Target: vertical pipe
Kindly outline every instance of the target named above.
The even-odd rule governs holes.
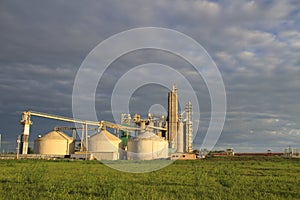
[[[183,123],[180,119],[178,122],[177,142],[177,152],[179,153],[183,153],[184,151],[184,140],[183,127]]]
[[[140,126],[141,132],[145,132],[146,124],[146,122],[145,121],[141,121],[140,124]]]
[[[69,151],[70,153],[69,148],[69,140],[67,138],[67,150],[66,155],[70,155],[70,154]]]
[[[17,141],[16,154],[16,159],[20,158],[19,157],[20,145],[21,140],[20,139],[20,135],[18,135]]]
[[[84,136],[84,125],[82,125],[82,132],[81,137],[80,148],[80,152],[84,151],[83,150],[83,146]]]
[[[86,149],[88,152],[88,126],[86,122],[85,125],[85,129],[86,143]]]
[[[186,121],[185,119],[186,124],[185,128],[186,128],[185,132],[186,142],[186,151],[190,153],[191,152],[193,151],[193,143],[192,145],[193,139],[193,135],[192,118],[192,106],[191,102],[188,102],[185,107],[186,117]]]

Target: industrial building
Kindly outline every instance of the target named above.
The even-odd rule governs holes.
[[[118,160],[122,159],[133,160],[143,160],[185,158],[194,158],[193,149],[193,139],[192,106],[191,102],[187,102],[184,111],[179,113],[178,106],[178,90],[174,84],[168,95],[168,107],[167,118],[163,115],[148,114],[148,118],[142,119],[140,114],[135,114],[133,117],[128,113],[121,114],[121,123],[117,124],[106,121],[90,121],[75,119],[49,114],[32,111],[23,112],[21,123],[23,126],[23,133],[21,139],[20,154],[27,154],[30,126],[32,125],[31,116],[40,117],[68,122],[72,123],[81,124],[81,128],[72,127],[56,128],[55,130],[48,133],[35,139],[34,144],[34,151],[36,154],[53,155],[69,155],[73,154],[82,155],[86,154],[91,155],[98,160]],[[64,130],[73,130],[72,138],[61,131]],[[89,130],[96,130],[95,134],[89,134]],[[75,150],[76,141],[80,148]],[[80,139],[76,139],[77,133]],[[79,129],[81,130],[81,134],[78,133]],[[109,128],[113,133],[108,132]]]
[[[300,158],[300,148],[296,148],[288,147],[289,148],[285,148],[284,150],[284,154],[287,158],[288,157]]]

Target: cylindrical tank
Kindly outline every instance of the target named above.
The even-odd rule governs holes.
[[[145,132],[134,138],[130,138],[128,141],[128,145],[127,156],[128,160],[145,160],[162,159],[166,159],[168,156],[168,142],[165,140],[150,132]]]
[[[100,131],[102,132],[97,133],[89,138],[89,142],[88,146],[89,148],[89,152],[91,152],[97,160],[117,160],[124,157],[122,156],[124,155],[120,155],[122,151],[123,145],[123,144],[122,140],[107,131],[107,130],[104,129]]]
[[[60,131],[51,131],[42,137],[36,138],[34,141],[34,153],[37,154],[58,155],[69,155],[73,153],[75,148],[75,143],[74,139],[68,136],[62,132]]]
[[[184,151],[184,138],[183,127],[183,123],[184,122],[180,121],[178,123],[177,139],[177,152],[179,153],[183,153]]]

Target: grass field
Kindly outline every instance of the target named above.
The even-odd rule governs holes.
[[[171,165],[158,171],[148,173],[136,174],[127,173],[114,170],[96,161],[55,161],[33,160],[0,160],[0,199],[250,199],[300,199],[300,159],[292,159],[272,157],[254,157],[250,158],[242,157],[234,157],[230,158],[211,158],[202,160],[190,161],[177,161]]]

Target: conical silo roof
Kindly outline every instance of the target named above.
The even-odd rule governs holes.
[[[65,140],[71,141],[75,140],[71,137],[70,137],[62,132],[60,131],[51,131],[42,137],[35,139],[38,140]]]
[[[118,150],[121,144],[122,144],[122,140],[110,133],[106,130],[101,130],[100,132],[95,134],[89,138],[89,151],[94,152],[118,152]]]
[[[90,139],[92,139],[96,138],[100,140],[105,140],[116,141],[121,142],[122,140],[109,132],[106,130],[101,130],[101,131],[91,136]]]
[[[163,139],[152,132],[148,131],[146,131],[142,133],[137,136],[138,137],[130,138],[134,140],[135,139],[141,139],[156,140],[163,140]]]

